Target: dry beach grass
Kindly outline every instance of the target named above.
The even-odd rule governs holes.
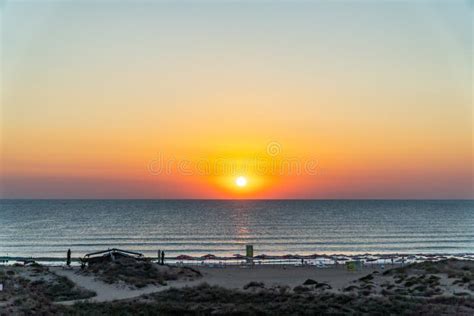
[[[78,272],[85,275],[91,275],[109,284],[120,283],[127,285],[133,288],[142,288],[151,285],[166,285],[167,281],[186,280],[191,281],[197,278],[201,277],[201,273],[194,269],[187,267],[178,267],[167,265],[159,265],[148,260],[144,259],[138,260],[131,257],[120,257],[112,261],[106,260],[89,264]]]
[[[0,268],[0,279],[4,287],[0,294],[0,310],[2,315],[55,313],[59,311],[54,302],[70,300],[85,299],[95,296],[96,292],[79,287],[66,277],[57,275],[48,268],[37,264],[27,266],[4,266]]]
[[[385,314],[408,315],[474,315],[474,295],[473,291],[474,261],[446,260],[438,262],[418,263],[383,271],[379,270],[351,273],[342,269],[306,269],[299,267],[257,267],[253,269],[205,268],[199,270],[203,277],[191,281],[186,277],[176,280],[169,280],[167,285],[147,285],[142,289],[133,290],[118,283],[108,284],[109,288],[116,288],[117,293],[128,293],[117,300],[80,300],[70,305],[61,305],[56,302],[70,297],[81,298],[90,294],[92,289],[82,290],[77,285],[57,287],[50,285],[62,279],[48,269],[36,267],[36,278],[43,278],[53,291],[48,295],[36,296],[29,282],[22,281],[33,267],[14,267],[15,274],[22,277],[8,277],[9,282],[16,282],[15,292],[7,289],[7,299],[2,303],[2,314],[8,315],[28,311],[44,314],[75,315],[106,315],[110,314],[125,315],[137,314],[148,315],[303,315],[323,314],[344,315],[361,314],[378,315]],[[104,273],[88,271],[86,276],[70,270],[51,270],[86,278],[100,277],[95,281],[98,285],[105,282]],[[138,269],[130,263],[121,266],[123,276]],[[133,284],[139,276],[147,278],[145,273],[133,274]],[[178,272],[181,267],[167,267],[168,271]],[[13,267],[2,267],[1,271],[4,275]],[[238,282],[226,282],[232,278],[240,278]],[[106,273],[107,278],[113,277],[113,273]],[[121,283],[124,277],[118,277]],[[287,282],[293,275],[292,282]],[[151,289],[146,293],[140,291]],[[97,298],[102,294],[97,292]]]

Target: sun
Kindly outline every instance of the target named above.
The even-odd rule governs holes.
[[[245,187],[247,184],[247,179],[245,177],[241,176],[240,175],[237,179],[236,177],[235,184],[239,187]]]

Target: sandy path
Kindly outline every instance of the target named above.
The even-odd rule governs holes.
[[[101,302],[133,298],[145,294],[162,291],[170,288],[170,285],[164,286],[149,286],[139,289],[130,289],[130,287],[111,284],[106,283],[96,279],[92,276],[88,276],[76,274],[77,269],[64,269],[60,267],[52,267],[51,270],[58,275],[67,277],[72,281],[79,286],[97,293],[97,296],[87,299],[87,301]],[[188,282],[176,282],[172,283],[172,286],[177,287],[188,285],[197,285],[203,281],[199,280],[198,281]],[[62,304],[72,304],[79,301],[85,301],[83,300],[75,300],[71,301],[67,301],[59,302]]]
[[[51,270],[57,274],[68,278],[79,286],[97,293],[95,297],[88,299],[88,301],[101,302],[133,298],[142,295],[166,290],[171,287],[180,288],[186,286],[194,286],[203,282],[231,289],[242,289],[244,285],[252,281],[263,282],[265,286],[280,285],[287,285],[293,287],[300,285],[307,279],[313,279],[319,282],[324,282],[329,284],[336,290],[343,288],[353,281],[378,269],[372,268],[366,268],[361,271],[351,272],[345,270],[343,266],[336,268],[317,268],[314,266],[305,266],[301,267],[289,266],[261,266],[247,267],[229,266],[224,268],[216,268],[202,267],[196,268],[203,274],[202,278],[192,281],[178,281],[168,282],[168,286],[150,286],[140,289],[131,289],[124,285],[118,285],[108,284],[96,279],[92,276],[88,276],[76,274],[77,269],[72,270],[59,267],[52,267]],[[61,302],[61,304],[71,304],[80,300]]]
[[[299,285],[302,285],[305,280],[311,279],[331,285],[335,290],[343,288],[353,281],[370,273],[376,270],[383,271],[379,269],[373,268],[364,268],[363,270],[354,272],[347,271],[343,266],[327,268],[317,268],[314,266],[283,266],[256,266],[249,268],[238,267],[234,266],[222,268],[197,268],[204,275],[201,280],[213,285],[218,285],[227,288],[233,288],[242,289],[244,285],[252,281],[263,282],[265,286],[280,285],[287,285],[292,288]]]

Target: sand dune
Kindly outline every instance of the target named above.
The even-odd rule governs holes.
[[[312,279],[329,284],[336,291],[346,286],[355,280],[365,275],[374,271],[380,271],[380,268],[367,268],[361,271],[352,272],[345,270],[342,266],[338,268],[317,268],[313,266],[285,266],[279,265],[271,266],[264,265],[260,266],[248,267],[231,266],[224,268],[215,268],[203,267],[197,268],[204,276],[199,279],[191,281],[169,281],[167,286],[162,286],[150,285],[146,287],[138,289],[134,289],[124,284],[109,284],[97,279],[91,275],[78,274],[79,268],[67,269],[60,267],[52,267],[51,270],[58,275],[65,276],[78,285],[83,288],[96,292],[98,296],[88,299],[90,301],[101,302],[133,298],[142,295],[166,290],[172,287],[179,288],[186,286],[194,286],[205,282],[211,285],[215,285],[230,289],[241,289],[247,284],[251,282],[262,282],[267,286],[287,286],[294,287],[300,285],[307,279]],[[60,304],[71,304],[77,301],[67,301]]]

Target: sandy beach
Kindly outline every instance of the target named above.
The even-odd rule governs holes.
[[[383,306],[399,314],[405,314],[406,308],[417,310],[423,315],[443,313],[462,315],[470,315],[474,310],[474,261],[453,259],[434,262],[429,261],[401,266],[397,265],[383,268],[377,265],[363,267],[356,271],[349,271],[342,265],[322,268],[314,266],[274,265],[211,267],[187,267],[171,265],[159,265],[148,261],[125,257],[93,264],[84,268],[60,266],[46,267],[34,263],[23,266],[0,266],[0,279],[4,287],[0,294],[0,316],[26,312],[40,312],[47,315],[82,315],[121,312],[129,313],[150,310],[172,315],[180,311],[200,311],[204,314],[226,314],[231,313],[252,314],[304,314],[307,307],[312,311],[335,312],[345,311],[359,312],[369,307],[375,313]]]
[[[381,271],[381,269],[369,267],[359,271],[347,271],[343,266],[323,268],[317,268],[314,266],[303,266],[277,265],[271,266],[262,265],[250,267],[237,267],[233,266],[224,268],[212,268],[202,267],[197,269],[203,273],[203,281],[212,285],[216,285],[231,289],[240,289],[246,284],[252,281],[261,282],[269,286],[280,285],[286,285],[292,287],[300,285],[307,279],[312,279],[329,284],[335,289],[339,289],[347,285],[351,282],[365,275],[374,271]]]
[[[151,285],[141,289],[133,289],[123,284],[119,285],[115,284],[108,284],[101,281],[92,276],[86,276],[76,273],[80,270],[78,267],[67,269],[56,266],[49,269],[58,275],[65,276],[78,285],[86,289],[96,292],[96,296],[87,300],[99,302],[109,301],[132,298],[145,294],[167,290],[172,287],[177,288],[195,286],[202,283],[205,283],[229,289],[241,289],[247,284],[251,282],[261,282],[268,286],[288,286],[292,288],[302,284],[308,279],[312,279],[320,282],[329,284],[335,292],[347,286],[352,282],[374,271],[384,271],[379,267],[369,267],[359,271],[348,271],[342,266],[338,267],[318,268],[311,266],[264,265],[250,267],[248,266],[230,266],[223,268],[197,267],[196,269],[202,273],[202,277],[196,280],[190,281],[171,281],[165,286],[159,286]],[[74,303],[74,301],[63,302],[69,304]]]

